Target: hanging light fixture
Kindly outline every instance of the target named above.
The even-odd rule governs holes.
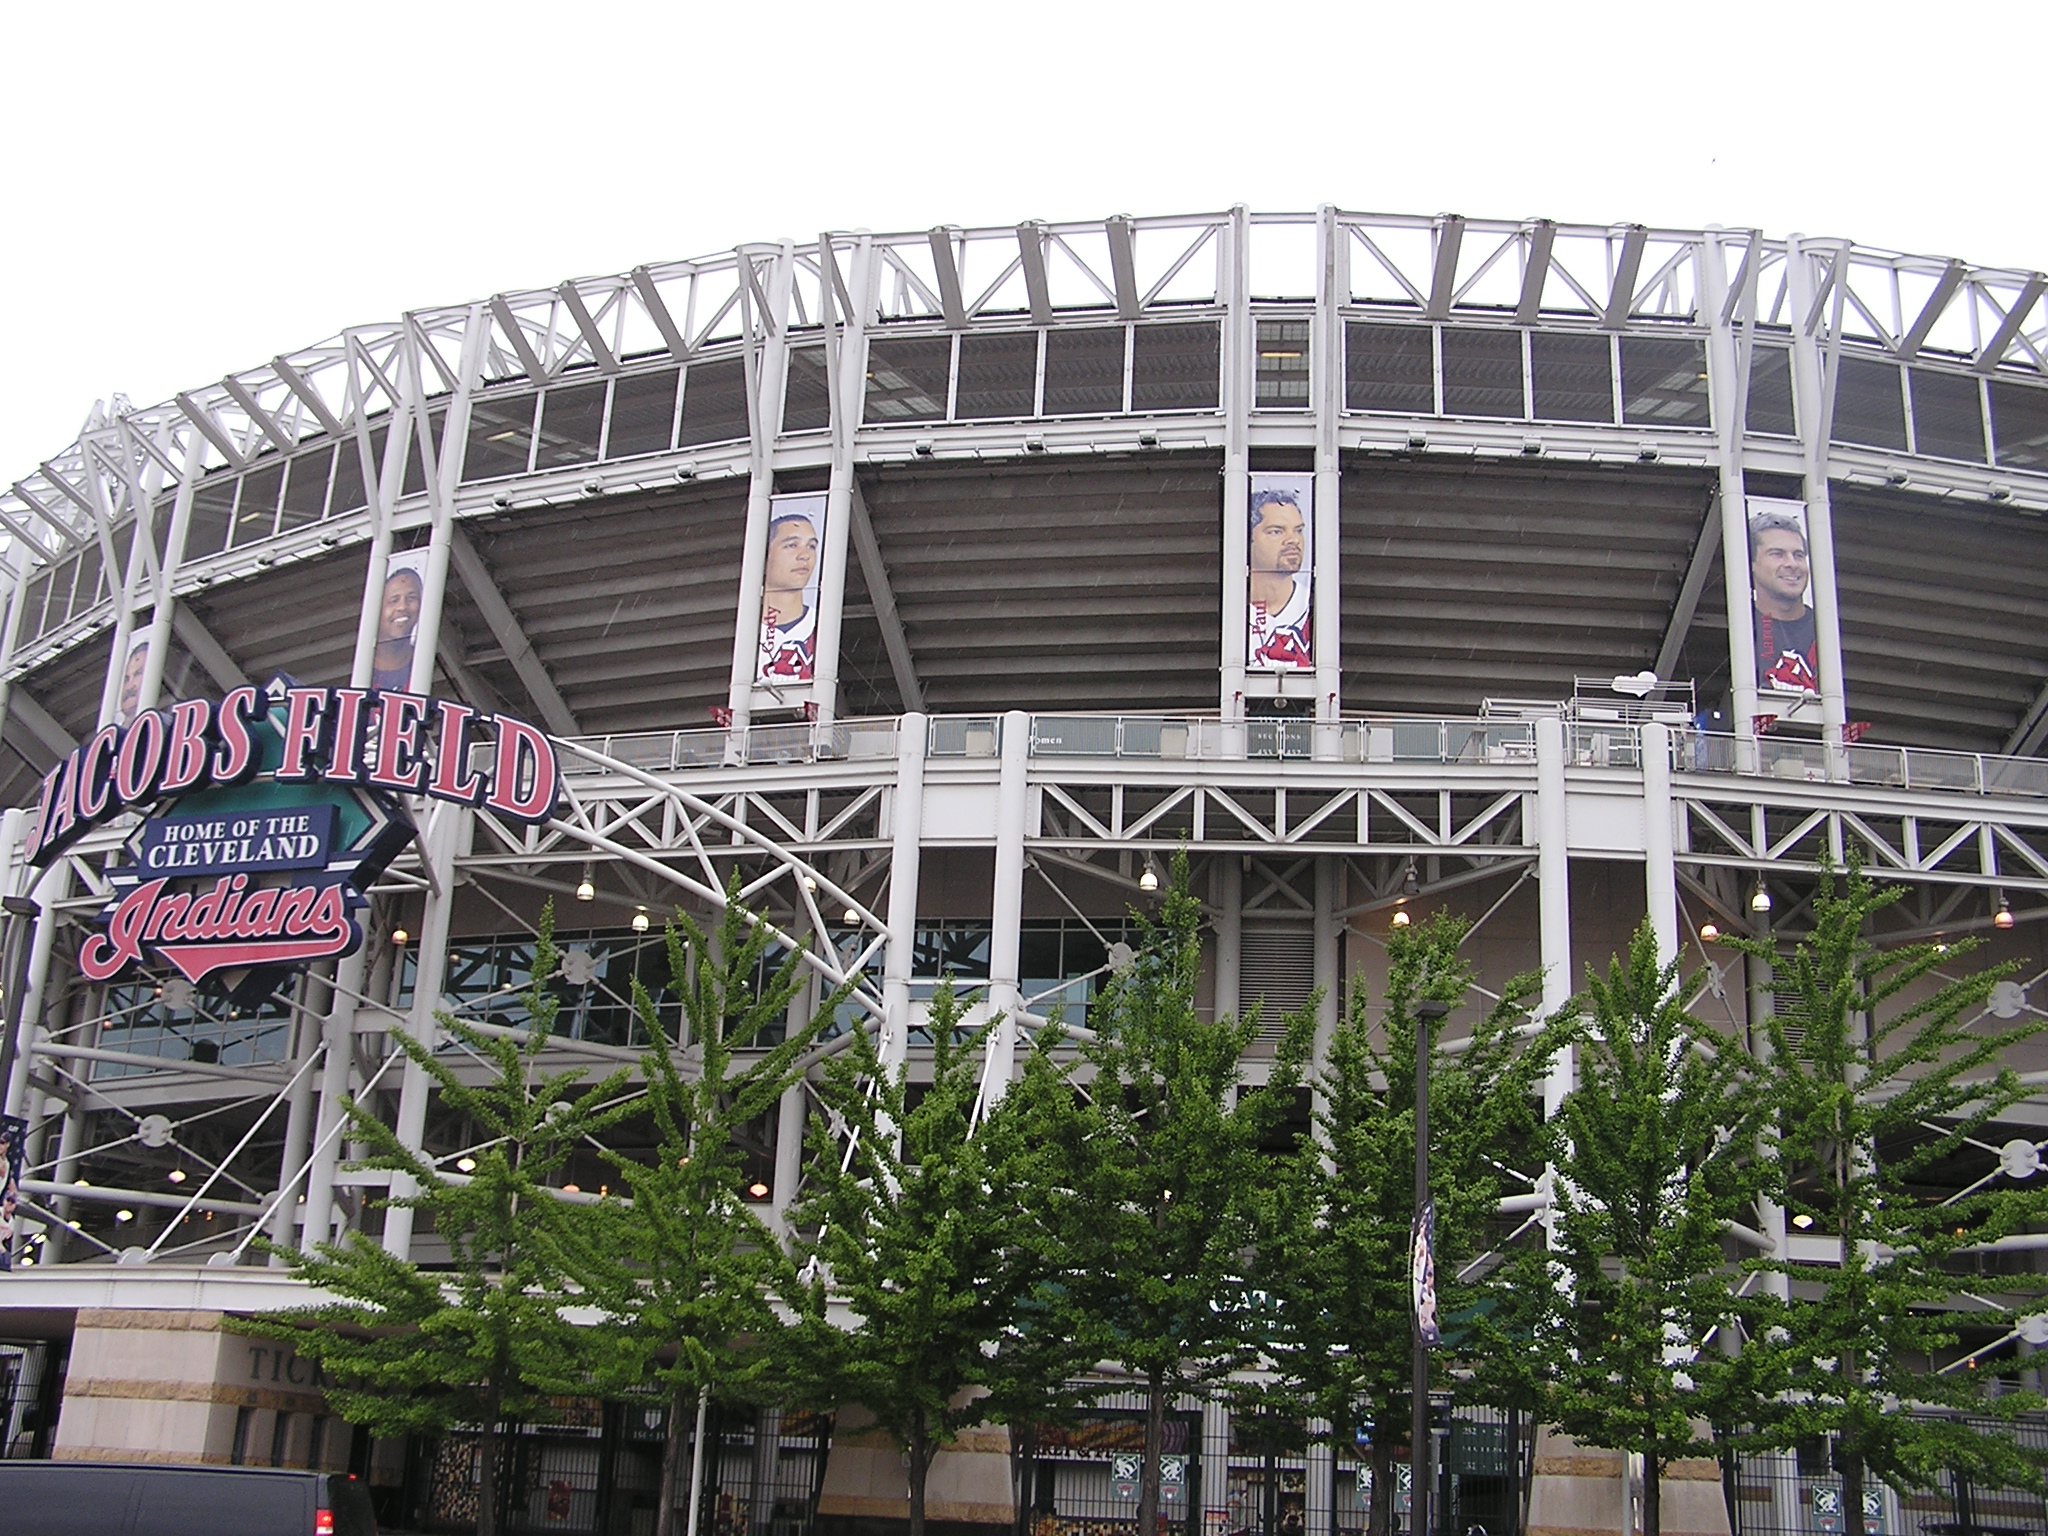
[[[748,1195],[757,1200],[766,1199],[771,1192],[769,1186],[765,1183],[757,1180],[748,1186]]]
[[[587,862],[583,867],[581,879],[575,891],[576,900],[586,902],[593,901],[595,896],[594,877],[594,863]]]
[[[636,911],[631,921],[631,927],[636,934],[643,934],[647,932],[650,925],[650,919],[644,907]]]
[[[1415,859],[1411,856],[1407,861],[1403,879],[1401,899],[1405,901],[1420,894],[1420,884],[1418,867]]]
[[[1710,920],[1701,925],[1699,932],[1700,939],[1705,943],[1715,943],[1721,935],[1717,926]]]
[[[850,926],[858,926],[861,920],[861,915],[857,908],[849,905],[843,915],[844,922]]]
[[[1772,908],[1772,898],[1764,882],[1760,878],[1749,901],[1750,909],[1759,914],[1768,913]]]
[[[2016,920],[2011,910],[2009,900],[2005,892],[2002,890],[1998,892],[1997,909],[1992,919],[1994,927],[2001,930],[2009,930],[2015,926]]]
[[[1156,866],[1151,856],[1147,854],[1138,881],[1139,890],[1148,893],[1156,892],[1159,885],[1159,878]]]
[[[391,942],[395,947],[402,948],[406,945],[409,939],[409,933],[405,928],[399,927],[392,930],[391,935]]]
[[[1411,925],[1411,916],[1405,909],[1397,908],[1391,916],[1391,926],[1397,928],[1405,928]]]

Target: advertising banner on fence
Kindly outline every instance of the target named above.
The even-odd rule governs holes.
[[[826,514],[826,495],[822,492],[779,495],[772,499],[763,585],[756,681],[768,685],[809,682],[814,676],[818,589]]]
[[[1312,543],[1314,475],[1305,473],[1257,473],[1250,475],[1246,667],[1251,671],[1304,672],[1313,670],[1312,614],[1314,565]]]
[[[1814,612],[1805,507],[1800,502],[1753,497],[1747,499],[1748,538],[1758,686],[1761,691],[1784,694],[1818,694],[1817,626]]]

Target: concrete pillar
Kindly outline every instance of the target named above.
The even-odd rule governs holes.
[[[1641,727],[1645,868],[1647,911],[1657,939],[1660,963],[1676,960],[1681,946],[1678,924],[1671,773],[1671,735],[1667,726],[1652,722]]]
[[[1020,1030],[1020,934],[1028,808],[1028,771],[1031,722],[1029,714],[1015,710],[1002,717],[999,787],[996,808],[996,839],[992,910],[989,1006],[991,1015],[1001,1019],[989,1032],[981,1096],[984,1112],[1003,1096],[1012,1079]]]

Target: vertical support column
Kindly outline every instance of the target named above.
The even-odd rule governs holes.
[[[910,988],[913,966],[920,877],[923,787],[928,743],[928,716],[915,712],[902,716],[898,724],[896,781],[892,801],[892,837],[883,992],[884,1010],[883,1033],[878,1054],[887,1070],[896,1071],[906,1059],[911,1008]]]
[[[1675,961],[1681,948],[1678,927],[1671,782],[1671,736],[1667,726],[1653,722],[1641,727],[1646,900],[1648,913],[1657,941],[1660,963]]]
[[[189,437],[165,541],[164,552],[151,593],[152,610],[147,635],[148,647],[138,697],[138,712],[155,708],[160,699],[164,669],[172,634],[175,606],[173,583],[183,559],[197,483],[203,472],[203,438],[194,430]]]
[[[1031,724],[1029,714],[1013,710],[1003,717],[1001,731],[1001,765],[997,800],[989,996],[990,1012],[1002,1017],[989,1034],[980,1101],[985,1112],[1003,1096],[1013,1077],[1021,1005],[1020,968],[1020,932],[1028,806],[1027,776]]]
[[[1200,1495],[1203,1511],[1202,1530],[1207,1531],[1228,1529],[1229,1460],[1231,1431],[1231,1415],[1227,1406],[1213,1398],[1203,1400],[1201,1411],[1202,1454]]]
[[[865,318],[872,308],[872,237],[862,235],[855,250],[850,287],[856,306],[826,343],[832,458],[827,494],[825,542],[819,591],[812,698],[820,725],[828,725],[837,717],[841,635],[854,485],[853,451],[865,401]],[[821,305],[833,306],[833,272],[827,271],[821,289]],[[828,239],[821,238],[821,254],[834,261]]]
[[[793,263],[787,244],[778,253],[771,270],[770,289],[759,312],[754,304],[753,254],[743,248],[735,251],[742,314],[745,318],[744,352],[750,429],[749,494],[728,703],[734,731],[744,731],[750,719],[760,637],[761,606],[773,488],[774,444],[779,430],[787,347],[784,321]],[[829,564],[822,574],[820,596],[822,624],[826,587],[832,580]]]
[[[1312,1063],[1313,1070],[1318,1073],[1325,1064],[1340,1013],[1341,961],[1341,927],[1337,915],[1340,904],[1343,863],[1333,855],[1315,857],[1313,869],[1313,902],[1314,985],[1319,989]],[[1316,1093],[1320,1108],[1320,1088]]]
[[[127,655],[130,649],[146,570],[154,560],[149,503],[145,500],[128,526],[129,540],[125,570],[120,572],[122,586],[116,599],[116,620],[97,723],[101,726],[117,722]],[[93,494],[94,517],[103,524],[102,551],[113,551],[111,528],[113,512],[109,505],[103,475],[95,468],[86,476]],[[109,557],[106,575],[111,589],[117,574],[114,561]]]
[[[1792,370],[1796,418],[1804,459],[1804,494],[1816,628],[1824,742],[1831,778],[1846,778],[1843,730],[1846,720],[1846,701],[1828,475],[1841,313],[1847,278],[1838,272],[1825,350],[1810,325],[1799,323],[1814,312],[1815,296],[1813,259],[1797,235],[1786,241],[1787,292],[1795,323],[1792,334]],[[1837,262],[1846,261],[1846,251],[1837,253]]]
[[[1760,1020],[1773,1010],[1773,969],[1766,961],[1744,956],[1747,983],[1746,996],[1748,1026],[1752,1051],[1767,1065],[1772,1051],[1770,1039]],[[1780,1530],[1796,1530],[1805,1518],[1799,1506],[1796,1457],[1787,1451],[1766,1454],[1773,1524]],[[1757,1205],[1758,1227],[1769,1243],[1768,1257],[1783,1264],[1790,1257],[1785,1207],[1767,1198],[1759,1198]],[[1759,1276],[1762,1292],[1783,1302],[1789,1295],[1789,1276],[1780,1271]],[[1768,940],[1772,934],[1770,913],[1752,913],[1753,937]]]
[[[466,449],[472,396],[481,367],[491,320],[487,307],[480,303],[471,306],[465,333],[456,386],[448,407],[434,473],[427,478],[431,520],[427,562],[423,572],[420,616],[415,629],[410,692],[431,693],[450,562],[454,496],[459,485]],[[415,416],[422,434],[429,432],[432,418],[421,400],[415,400]],[[407,374],[409,387],[418,391],[420,375],[416,359]]]
[[[1227,308],[1223,324],[1222,383],[1225,435],[1222,496],[1221,715],[1224,722],[1241,722],[1245,715],[1245,677],[1247,657],[1248,479],[1248,420],[1254,383],[1253,328],[1249,306],[1248,275],[1249,214],[1245,206],[1233,207],[1219,238],[1219,288]]]
[[[1573,984],[1565,766],[1564,721],[1556,715],[1536,720],[1538,881],[1540,958],[1543,971],[1541,1010],[1545,1018],[1555,1015],[1569,1000]],[[1559,1052],[1543,1085],[1545,1118],[1553,1117],[1571,1086],[1575,1069],[1570,1051]]]
[[[1315,335],[1309,352],[1316,414],[1314,502],[1312,631],[1316,693],[1316,758],[1332,761],[1341,756],[1341,733],[1335,728],[1341,714],[1341,550],[1339,427],[1344,400],[1343,327],[1341,307],[1348,297],[1347,239],[1330,204],[1318,209],[1317,235],[1318,251]]]
[[[1697,266],[1700,304],[1709,324],[1707,343],[1711,410],[1716,434],[1717,500],[1721,524],[1725,603],[1729,640],[1732,722],[1737,744],[1737,767],[1744,772],[1756,772],[1755,722],[1758,711],[1757,667],[1754,620],[1751,603],[1747,513],[1743,471],[1749,357],[1747,347],[1738,348],[1727,314],[1727,286],[1724,248],[1718,231],[1705,234]],[[1742,296],[1753,311],[1752,293]]]
[[[431,1051],[439,1039],[436,1015],[445,979],[449,931],[454,891],[454,864],[471,825],[469,808],[438,802],[427,836],[433,886],[426,898],[417,955],[412,1011],[404,1027],[413,1039]],[[395,1132],[402,1146],[417,1153],[421,1146],[430,1090],[428,1074],[409,1057],[404,1066]],[[415,1214],[412,1209],[393,1206],[386,1213],[383,1247],[397,1259],[410,1259]],[[416,1183],[407,1174],[393,1173],[390,1189],[394,1199],[418,1193]]]
[[[796,1199],[801,1176],[807,1115],[806,1087],[800,1079],[790,1084],[778,1099],[770,1203],[770,1221],[780,1233],[788,1234],[787,1212]],[[788,1023],[793,1031],[808,1026],[814,1018],[820,995],[819,978],[815,972],[806,972],[805,981],[791,1005]],[[808,916],[799,899],[792,935],[804,942],[830,944],[830,937],[809,926]]]
[[[304,1216],[299,1238],[300,1250],[310,1253],[330,1236],[334,1198],[334,1178],[341,1154],[341,1124],[353,1061],[357,998],[364,990],[367,956],[360,950],[336,962],[328,1011],[322,1023],[322,1047],[326,1054],[322,1064],[318,1105],[313,1134],[313,1150],[306,1181]]]
[[[308,1069],[312,1059],[323,1047],[323,1020],[333,1007],[332,975],[334,966],[330,963],[302,974],[293,999],[293,1069],[296,1080],[289,1094],[277,1185],[280,1196],[270,1224],[270,1240],[281,1248],[292,1247],[301,1205],[287,1186],[305,1159],[314,1111],[315,1075]],[[269,1267],[285,1267],[282,1256],[274,1253],[269,1258]]]
[[[1239,1012],[1242,945],[1242,855],[1227,852],[1218,855],[1212,869],[1212,897],[1217,913],[1215,925],[1215,953],[1213,1014],[1218,1020]]]
[[[25,595],[29,584],[31,570],[26,547],[17,543],[14,554],[22,562],[12,573],[13,579],[9,585],[5,623],[0,630],[0,723],[5,721],[11,700],[12,683],[11,670],[14,655],[25,624]]]
[[[1329,1423],[1325,1420],[1312,1420],[1309,1427],[1312,1437],[1305,1456],[1304,1523],[1305,1536],[1334,1536],[1335,1459],[1334,1448],[1328,1443]]]
[[[32,890],[32,898],[41,909],[32,939],[21,1016],[21,1042],[5,1087],[5,1113],[22,1114],[34,1042],[47,1039],[50,1033],[43,1026],[46,996],[51,980],[54,943],[60,919],[53,908],[70,896],[73,873],[68,859],[60,857],[44,871]]]

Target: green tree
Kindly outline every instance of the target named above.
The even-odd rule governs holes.
[[[1087,1082],[1046,1117],[1044,1139],[1060,1189],[1071,1192],[1050,1215],[1060,1223],[1065,1309],[1075,1326],[1101,1330],[1105,1352],[1143,1381],[1146,1408],[1137,1529],[1156,1530],[1164,1423],[1168,1405],[1182,1391],[1208,1390],[1254,1356],[1262,1314],[1247,1286],[1247,1253],[1257,1237],[1257,1192],[1272,1173],[1263,1145],[1284,1113],[1314,1036],[1314,1003],[1285,1018],[1266,1091],[1242,1091],[1246,1051],[1261,1032],[1260,1010],[1209,1020],[1195,1004],[1200,965],[1199,905],[1188,890],[1185,857],[1177,859],[1156,923],[1139,916],[1142,943],[1131,966],[1110,977],[1088,1017],[1092,1036],[1079,1044]]]
[[[1435,1203],[1440,1316],[1470,1315],[1490,1297],[1487,1286],[1463,1273],[1484,1250],[1508,1181],[1501,1154],[1534,1129],[1534,1093],[1551,1055],[1553,1030],[1528,1037],[1530,1005],[1541,989],[1536,974],[1513,977],[1454,1052],[1443,1046],[1444,1019],[1425,1016],[1417,1005],[1465,1006],[1474,976],[1458,949],[1470,926],[1464,918],[1441,914],[1389,936],[1385,1006],[1377,1018],[1362,985],[1355,987],[1320,1070],[1317,1136],[1284,1161],[1271,1181],[1260,1243],[1260,1281],[1278,1301],[1265,1351],[1279,1378],[1275,1394],[1296,1416],[1327,1419],[1336,1445],[1352,1445],[1359,1429],[1369,1432],[1374,1480],[1371,1531],[1384,1536],[1389,1520],[1393,1446],[1408,1437],[1413,1387],[1409,1241],[1414,1210],[1416,1041],[1420,1030],[1430,1039],[1430,1190]]]
[[[1035,1144],[1049,1058],[1035,1051],[1026,1078],[978,1119],[980,1045],[988,1028],[963,1030],[963,1004],[948,982],[931,999],[932,1080],[914,1095],[903,1070],[886,1068],[865,1033],[831,1063],[820,1092],[833,1122],[820,1121],[809,1196],[795,1217],[832,1291],[853,1312],[855,1327],[841,1330],[814,1313],[807,1342],[816,1396],[863,1405],[906,1456],[911,1536],[923,1536],[928,1471],[937,1452],[968,1426],[1057,1408],[1069,1378],[1095,1361],[1085,1335],[1047,1326],[1050,1273],[1036,1213],[1047,1198]]]
[[[1756,1429],[1761,1440],[1783,1448],[1832,1436],[1847,1511],[1857,1511],[1872,1475],[1901,1490],[1935,1485],[1943,1470],[1996,1484],[2042,1486],[2039,1458],[2010,1433],[1973,1427],[1948,1409],[2007,1421],[2042,1402],[2033,1393],[1986,1394],[1976,1372],[1936,1368],[1958,1343],[1967,1251],[2048,1217],[2048,1192],[1989,1178],[1943,1199],[1936,1169],[1981,1142],[1988,1127],[2032,1092],[2000,1059],[2048,1025],[2036,1015],[2001,1025],[1983,1008],[1994,984],[2017,967],[2004,963],[1958,977],[1952,970],[1972,945],[1907,944],[1881,949],[1869,936],[1870,921],[1903,894],[1903,888],[1879,889],[1853,865],[1843,877],[1823,873],[1812,903],[1812,929],[1785,958],[1767,940],[1731,939],[1732,946],[1774,966],[1781,1013],[1758,1020],[1775,1064],[1769,1097],[1778,1199],[1816,1235],[1840,1240],[1840,1259],[1758,1260],[1752,1267],[1784,1275],[1789,1296],[1759,1307],[1747,1348],[1780,1390]],[[2041,1295],[2040,1278],[2006,1274],[1996,1285],[2017,1306]]]
[[[404,1146],[390,1127],[358,1104],[347,1105],[352,1128],[372,1153],[353,1166],[411,1176],[419,1193],[384,1202],[422,1212],[450,1252],[445,1269],[397,1259],[361,1231],[309,1254],[272,1248],[307,1282],[341,1299],[327,1304],[268,1315],[251,1326],[287,1337],[300,1354],[317,1362],[329,1379],[328,1398],[343,1417],[386,1436],[478,1424],[485,1440],[480,1470],[478,1536],[495,1536],[500,1521],[502,1454],[507,1423],[544,1411],[548,1395],[588,1390],[590,1334],[564,1315],[582,1302],[562,1267],[562,1255],[593,1208],[565,1201],[557,1185],[573,1151],[626,1116],[625,1069],[586,1085],[587,1066],[544,1075],[539,1063],[558,1011],[550,983],[557,963],[551,905],[538,922],[523,1040],[483,1033],[448,1013],[437,1016],[461,1054],[434,1051],[400,1030],[390,1036],[431,1079],[447,1111],[465,1117],[482,1139],[470,1176],[446,1176],[431,1159]],[[472,1060],[488,1069],[481,1082],[466,1082],[464,1069]]]
[[[1739,1312],[1723,1241],[1729,1222],[1748,1219],[1763,1178],[1755,1143],[1762,1109],[1755,1065],[1739,1037],[1709,1028],[1683,1006],[1677,962],[1660,965],[1655,934],[1646,920],[1604,978],[1588,970],[1585,1027],[1577,1029],[1578,1081],[1540,1141],[1555,1172],[1555,1239],[1550,1253],[1524,1257],[1521,1283],[1550,1302],[1534,1356],[1546,1383],[1546,1418],[1582,1442],[1640,1453],[1644,1464],[1644,1532],[1656,1536],[1661,1530],[1661,1475],[1668,1461],[1713,1452],[1706,1425],[1753,1417],[1755,1361],[1726,1352]]]
[[[666,959],[685,1034],[672,1042],[651,997],[636,976],[632,1002],[650,1041],[642,1066],[655,1141],[643,1156],[607,1150],[628,1199],[609,1201],[578,1233],[564,1260],[603,1314],[595,1330],[597,1379],[609,1389],[656,1387],[669,1401],[656,1536],[671,1536],[687,1438],[700,1394],[743,1399],[771,1390],[776,1351],[766,1347],[787,1325],[776,1304],[803,1298],[794,1262],[746,1196],[745,1128],[773,1113],[784,1091],[801,1077],[804,1057],[833,1018],[842,992],[831,993],[810,1022],[771,1039],[810,980],[802,955],[793,949],[771,970],[775,931],[741,904],[736,877],[719,924],[711,934],[680,912],[666,928]]]

